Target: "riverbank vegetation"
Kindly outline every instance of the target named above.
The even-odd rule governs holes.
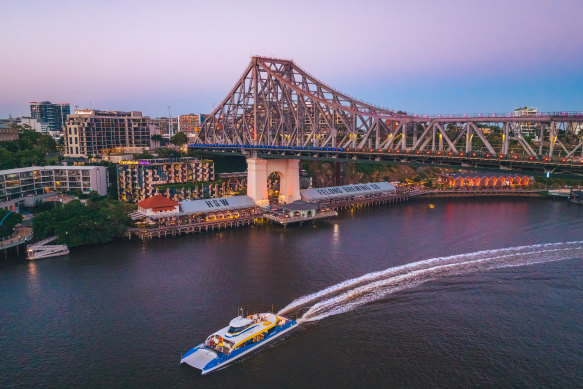
[[[355,184],[369,182],[390,181],[425,183],[436,179],[443,169],[431,167],[413,167],[405,165],[390,165],[358,163],[343,163],[341,175],[343,184]],[[334,163],[314,161],[302,161],[302,168],[307,171],[308,176],[312,177],[312,182],[314,187],[323,187],[334,186],[335,178],[335,168]]]
[[[36,214],[33,220],[33,228],[35,236],[40,239],[55,235],[58,237],[58,242],[73,247],[85,245],[106,243],[123,236],[131,222],[128,213],[133,210],[136,206],[100,196],[93,191],[85,205],[78,200],[71,201],[67,204]]]

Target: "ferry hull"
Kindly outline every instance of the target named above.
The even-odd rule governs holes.
[[[239,350],[235,350],[229,356],[218,356],[214,351],[203,348],[202,344],[192,349],[185,354],[181,360],[181,364],[185,363],[197,369],[201,370],[201,375],[205,375],[211,372],[224,367],[246,355],[248,355],[266,345],[281,336],[291,331],[297,327],[297,322],[291,322],[284,328],[256,343]],[[206,353],[207,351],[216,355],[216,357],[209,359],[210,355]]]

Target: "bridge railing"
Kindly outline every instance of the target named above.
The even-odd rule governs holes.
[[[514,112],[496,113],[486,113],[442,114],[418,114],[414,113],[404,114],[394,114],[395,117],[407,118],[432,119],[441,119],[439,118],[448,119],[456,118],[463,119],[477,119],[481,118],[490,119],[495,118],[506,119],[529,118],[561,117],[571,118],[581,117],[583,121],[583,111],[556,111],[554,112],[540,112],[529,114],[518,114]]]
[[[229,145],[221,144],[188,144],[192,148],[208,148],[224,150],[250,150],[269,153],[276,152],[284,152],[331,154],[350,154],[378,156],[383,156],[387,155],[395,157],[419,157],[445,159],[492,160],[516,162],[541,163],[570,164],[583,165],[583,156],[571,156],[559,155],[551,157],[543,155],[541,156],[533,156],[523,153],[516,153],[510,152],[506,154],[499,154],[482,151],[461,152],[445,151],[417,150],[386,149],[364,148],[319,147],[307,146],[303,147],[297,146],[276,146],[240,144]]]

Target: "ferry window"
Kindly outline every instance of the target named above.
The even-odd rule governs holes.
[[[250,325],[244,325],[246,326],[238,327],[230,327],[228,331],[228,333],[234,333],[239,332],[248,327]]]

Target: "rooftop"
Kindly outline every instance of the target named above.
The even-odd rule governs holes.
[[[3,170],[0,170],[0,175],[11,174],[15,174],[27,172],[36,171],[43,170],[41,171],[52,170],[90,170],[98,168],[105,168],[102,166],[71,166],[54,165],[50,166],[36,166],[19,168]]]
[[[395,190],[394,186],[387,182],[377,182],[373,183],[358,184],[321,188],[316,188],[301,190],[300,192],[302,200],[310,201],[358,195],[379,193],[384,192],[390,192]]]
[[[505,178],[510,177],[514,178],[515,177],[533,177],[527,174],[505,173],[500,172],[496,173],[486,172],[469,172],[467,173],[443,174],[442,176],[446,177],[457,178],[488,178],[493,177],[498,178],[503,177]]]
[[[196,200],[189,200],[180,202],[182,214],[190,214],[223,211],[255,207],[255,203],[253,199],[248,196],[230,196],[230,197]]]
[[[175,207],[181,204],[164,196],[160,194],[145,199],[137,203],[138,207],[146,209],[165,210],[171,210]]]
[[[305,211],[314,210],[318,209],[318,205],[313,203],[305,202],[307,201],[298,200],[291,203],[281,205],[279,208],[286,211]]]

